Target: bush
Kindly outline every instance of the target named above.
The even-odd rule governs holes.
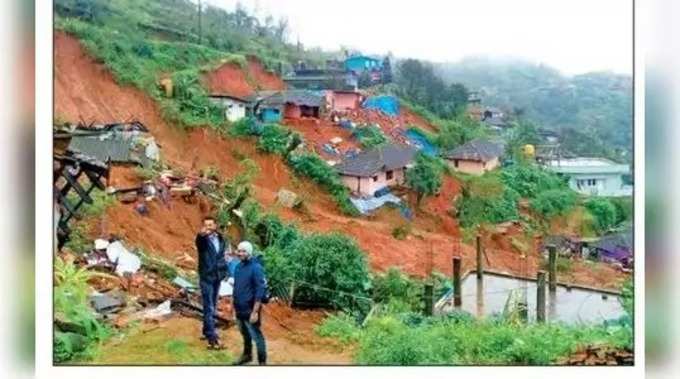
[[[500,179],[497,173],[487,173],[479,177],[471,177],[467,179],[462,191],[462,196],[460,196],[456,204],[457,214],[461,226],[466,227],[470,227],[484,223],[498,223],[506,221],[519,219],[519,213],[517,207],[517,203],[519,199],[519,195],[511,188],[506,187]]]
[[[59,320],[54,337],[54,362],[64,362],[90,353],[93,347],[110,335],[110,330],[104,325],[99,322],[93,310],[89,305],[88,300],[89,287],[87,281],[94,275],[84,269],[78,268],[71,262],[66,261],[59,257],[55,259],[54,273],[55,277],[54,298],[54,311],[55,319]]]
[[[405,225],[395,227],[392,231],[392,235],[395,239],[400,240],[405,240],[409,233],[410,235],[411,228],[409,223]]]
[[[379,127],[372,125],[367,125],[369,126],[358,127],[353,131],[352,135],[357,138],[364,148],[371,148],[381,146],[388,142],[387,138]]]
[[[291,140],[291,132],[286,128],[277,124],[265,124],[262,133],[257,143],[257,147],[264,152],[285,155],[288,151],[288,147]]]
[[[317,155],[313,153],[305,153],[303,154],[293,155],[289,156],[288,162],[296,173],[306,176],[329,191],[344,213],[350,215],[355,216],[359,214],[357,210],[351,202],[349,189],[343,184],[337,172],[322,159]]]
[[[417,203],[419,206],[423,198],[424,197],[433,195],[437,193],[441,187],[443,171],[441,166],[438,162],[437,158],[433,158],[421,153],[416,156],[415,166],[406,171],[406,184],[417,193]]]
[[[325,234],[312,234],[298,243],[292,251],[291,259],[295,264],[295,279],[303,285],[296,290],[295,300],[314,304],[325,305],[347,310],[368,305],[353,297],[368,297],[368,290],[370,286],[370,280],[365,255],[353,240],[340,233]]]
[[[627,332],[626,328],[614,327],[550,324],[513,324],[500,320],[485,320],[479,321],[466,317],[460,317],[449,320],[442,318],[423,318],[413,327],[393,315],[369,320],[359,339],[359,346],[356,358],[358,364],[401,365],[444,364],[465,365],[541,365],[554,364],[556,360],[570,354],[583,345],[603,343],[617,346]]]
[[[604,198],[593,198],[586,201],[584,205],[589,212],[594,218],[594,226],[598,233],[603,233],[615,226],[618,218],[616,206],[608,199]]]
[[[532,209],[546,219],[565,214],[567,213],[575,206],[577,199],[576,193],[569,189],[552,189],[538,194],[535,198],[530,201],[530,205]]]
[[[407,276],[397,268],[391,268],[385,273],[374,277],[373,282],[373,300],[379,303],[389,303],[395,301],[399,301],[405,304],[409,311],[421,311],[421,299],[423,292],[423,285],[418,281],[412,279]]]
[[[559,189],[568,190],[569,188],[566,179],[554,173],[534,164],[517,164],[504,168],[501,173],[501,179],[504,184],[518,193],[521,197],[529,199],[534,199],[540,194],[550,190],[555,190]]]
[[[341,313],[327,317],[315,330],[317,334],[323,337],[331,337],[339,340],[345,344],[358,341],[360,334],[360,330],[357,325],[355,319],[349,315],[341,312]]]

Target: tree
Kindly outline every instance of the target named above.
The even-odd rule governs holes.
[[[416,159],[415,166],[406,172],[406,179],[407,183],[417,194],[417,206],[419,207],[423,198],[426,196],[431,196],[438,192],[442,184],[442,170],[435,158],[429,157],[425,154],[419,153]]]
[[[294,275],[296,280],[303,284],[296,289],[295,300],[310,303],[318,303],[331,305],[345,309],[350,309],[357,303],[355,297],[351,296],[367,297],[370,286],[369,272],[366,257],[354,240],[338,232],[329,234],[313,234],[305,238],[295,246],[290,255],[291,260],[294,264]]]

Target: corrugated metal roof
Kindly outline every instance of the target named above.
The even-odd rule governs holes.
[[[116,163],[136,163],[146,167],[151,164],[151,160],[145,155],[145,146],[137,143],[140,139],[140,135],[136,133],[122,132],[110,132],[95,136],[75,136],[72,138],[68,148],[69,151],[76,152],[93,157],[103,162],[110,161]]]
[[[414,147],[402,145],[391,144],[365,151],[351,158],[347,158],[341,163],[335,166],[336,170],[340,173],[346,175],[364,177],[372,176],[380,171],[391,170],[404,167],[412,162],[417,151]]]
[[[282,104],[291,103],[297,105],[301,105],[313,107],[320,107],[324,100],[324,94],[313,91],[305,90],[290,90],[286,91],[279,91],[265,98],[261,103],[268,106],[284,105]]]

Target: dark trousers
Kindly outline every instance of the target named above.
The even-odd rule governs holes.
[[[252,343],[254,339],[257,351],[258,362],[263,364],[266,363],[266,345],[265,340],[260,328],[261,326],[261,313],[257,322],[253,324],[249,321],[249,317],[237,317],[237,321],[244,343],[243,356],[252,357]]]
[[[202,332],[208,341],[216,341],[218,337],[215,327],[215,319],[219,290],[221,282],[218,280],[212,281],[200,280],[199,283],[202,297],[203,315],[203,328]]]

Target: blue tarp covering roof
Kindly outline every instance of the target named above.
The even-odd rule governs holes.
[[[403,133],[410,143],[411,143],[419,150],[425,154],[432,157],[436,156],[438,153],[438,148],[429,142],[425,136],[417,130],[410,129]]]
[[[389,116],[394,117],[399,114],[399,102],[395,97],[391,96],[376,96],[369,98],[364,102],[362,106],[367,109],[377,109]]]

